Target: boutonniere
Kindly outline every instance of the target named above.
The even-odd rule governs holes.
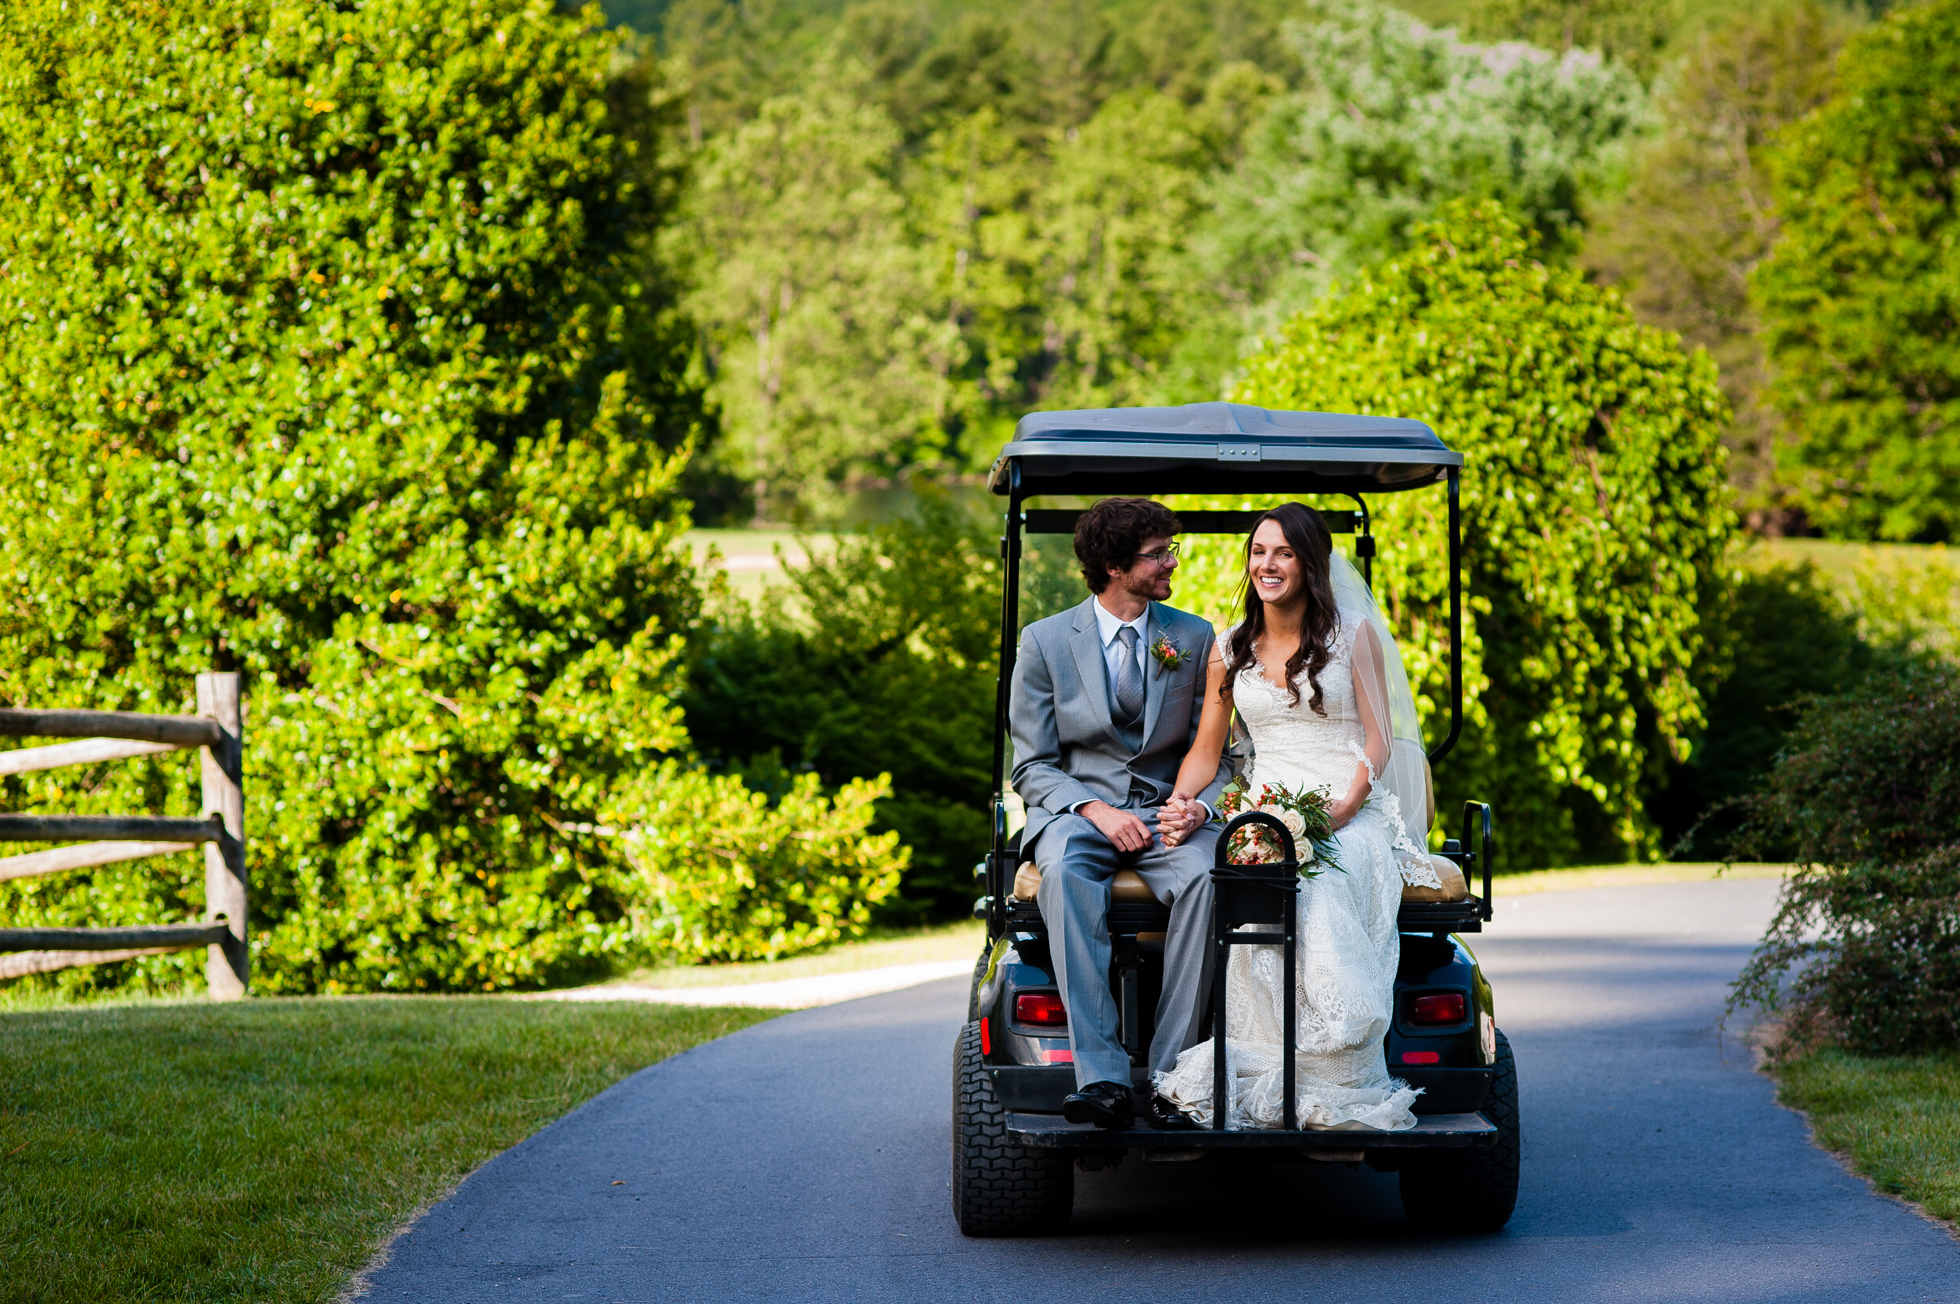
[[[1164,672],[1170,672],[1178,670],[1190,656],[1172,642],[1167,634],[1160,634],[1159,638],[1148,649]]]

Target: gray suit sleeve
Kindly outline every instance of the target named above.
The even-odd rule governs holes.
[[[1096,794],[1060,767],[1061,753],[1052,676],[1042,649],[1032,634],[1024,634],[1010,691],[1009,721],[1016,762],[1011,777],[1012,786],[1026,806],[1057,813],[1078,804],[1098,799]]]

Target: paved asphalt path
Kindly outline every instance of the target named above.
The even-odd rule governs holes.
[[[1776,883],[1756,880],[1568,891],[1499,901],[1498,923],[1474,943],[1494,979],[1499,1020],[1518,1053],[1524,1125],[1523,1193],[1515,1219],[1497,1236],[1460,1236],[1404,1223],[1393,1177],[1332,1164],[1125,1163],[1115,1171],[1080,1175],[1069,1235],[1020,1241],[965,1241],[953,1225],[948,1193],[951,1050],[965,1004],[961,979],[783,1016],[644,1070],[485,1166],[397,1241],[368,1298],[446,1302],[739,1300],[1050,1301],[1440,1301],[1960,1301],[1960,1243],[1901,1205],[1876,1196],[1808,1142],[1801,1117],[1778,1107],[1744,1046],[1717,1035],[1725,988],[1772,908]]]

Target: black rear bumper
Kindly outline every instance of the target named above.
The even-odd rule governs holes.
[[[1099,1129],[1089,1124],[1071,1124],[1058,1114],[1007,1113],[1007,1142],[1025,1147],[1090,1150],[1167,1149],[1183,1151],[1225,1149],[1277,1149],[1342,1152],[1429,1149],[1476,1149],[1496,1144],[1497,1128],[1480,1113],[1433,1115],[1420,1118],[1415,1128],[1399,1131],[1356,1130],[1287,1132],[1275,1129],[1158,1131],[1141,1126],[1119,1131]]]

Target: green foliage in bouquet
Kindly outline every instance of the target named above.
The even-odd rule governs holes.
[[[1835,537],[1950,540],[1960,533],[1960,205],[1955,189],[1955,134],[1960,125],[1960,0],[1898,7],[1847,45],[1838,63],[1836,93],[1822,109],[1788,128],[1773,162],[1781,237],[1754,277],[1772,361],[1780,374],[1771,399],[1794,427],[1787,467],[1811,516]]]
[[[1960,667],[1931,660],[1875,673],[1847,694],[1813,699],[1763,791],[1743,802],[1745,820],[1732,851],[1741,858],[1792,845],[1797,863],[1763,943],[1734,985],[1733,1002],[1786,1010],[1802,1045],[1823,1036],[1871,1054],[1898,1054],[1960,1045]]]
[[[619,849],[576,828],[649,783],[694,781],[660,763],[688,742],[672,697],[699,591],[675,537],[687,524],[673,484],[701,422],[698,395],[685,378],[690,346],[645,235],[672,209],[675,173],[661,149],[676,109],[665,89],[632,71],[593,11],[569,17],[547,0],[380,0],[332,6],[250,0],[169,0],[132,9],[76,0],[24,0],[0,12],[0,269],[0,700],[12,704],[188,712],[193,674],[213,666],[247,675],[247,813],[259,990],[457,990],[538,984],[608,967],[647,930]],[[5,885],[0,912],[12,924],[136,924],[194,917],[203,904],[197,859],[178,856]],[[6,779],[0,803],[13,810],[188,813],[196,762],[180,757]],[[869,804],[854,792],[837,809],[810,798],[797,807],[824,845],[861,835]],[[198,970],[195,954],[138,961],[135,978],[165,986]],[[896,861],[873,839],[856,892],[871,901]],[[705,816],[757,810],[724,792],[678,806]],[[776,814],[716,836],[778,840]],[[765,949],[800,935],[792,921],[759,923]],[[66,974],[65,983],[116,982],[127,968]],[[852,908],[812,906],[817,936]]]
[[[1300,864],[1301,877],[1312,878],[1328,868],[1341,869],[1326,792],[1313,788],[1296,793],[1283,783],[1265,783],[1255,799],[1242,776],[1234,778],[1220,794],[1217,808],[1220,818],[1227,822],[1239,814],[1256,810],[1279,818],[1293,838],[1295,858]],[[1231,864],[1276,863],[1284,858],[1285,846],[1268,826],[1253,824],[1235,831],[1227,854]]]
[[[1450,205],[1439,222],[1418,228],[1416,248],[1345,285],[1288,324],[1282,338],[1250,360],[1236,399],[1275,408],[1376,413],[1424,420],[1466,457],[1463,491],[1467,571],[1466,738],[1437,776],[1439,810],[1467,797],[1493,801],[1505,822],[1507,863],[1521,866],[1654,856],[1660,847],[1643,801],[1703,722],[1703,675],[1713,675],[1705,616],[1725,599],[1721,560],[1733,534],[1719,434],[1727,412],[1706,354],[1686,354],[1672,334],[1636,325],[1615,292],[1589,284],[1579,272],[1543,265],[1515,221],[1492,203]],[[1383,544],[1374,589],[1397,635],[1431,740],[1448,722],[1446,499],[1434,490],[1372,499]],[[1229,543],[1193,557],[1196,595],[1209,613],[1227,586],[1237,587],[1241,562]]]

